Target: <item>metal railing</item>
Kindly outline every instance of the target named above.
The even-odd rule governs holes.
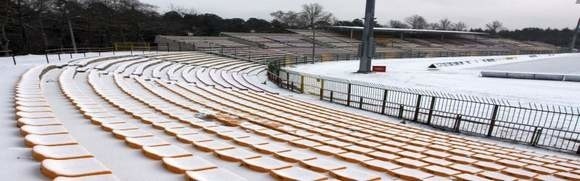
[[[317,96],[322,100],[330,102],[415,122],[450,131],[528,144],[532,146],[541,147],[562,151],[580,153],[580,107],[532,104],[524,105],[500,99],[495,99],[421,90],[396,88],[324,77],[293,72],[280,69],[275,74],[272,70],[268,72],[268,79],[281,87],[295,92]]]

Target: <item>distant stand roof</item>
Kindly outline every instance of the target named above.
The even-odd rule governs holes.
[[[379,28],[375,27],[374,30],[376,32],[382,32],[401,33],[405,33],[426,34],[449,34],[468,35],[489,35],[488,33],[476,32],[461,31],[441,30],[416,29],[393,28]],[[330,28],[345,30],[352,30],[361,31],[365,28],[364,27],[354,26],[333,26]]]

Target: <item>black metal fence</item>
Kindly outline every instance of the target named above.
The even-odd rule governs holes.
[[[322,100],[343,105],[428,125],[436,128],[473,135],[482,136],[521,143],[562,151],[580,153],[580,109],[576,107],[550,105],[530,104],[524,105],[500,99],[495,99],[420,90],[395,88],[323,77],[286,71],[278,69],[277,71],[268,71],[268,78],[280,87],[296,92],[318,96]]]

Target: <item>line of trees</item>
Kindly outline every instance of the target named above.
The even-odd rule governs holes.
[[[163,13],[158,12],[156,7],[136,0],[3,0],[0,4],[0,50],[12,50],[18,53],[41,53],[47,49],[66,47],[72,47],[74,41],[79,47],[107,47],[116,42],[153,42],[155,35],[181,35],[214,36],[218,35],[222,32],[259,32],[276,33],[285,32],[289,28],[319,28],[332,25],[341,26],[363,26],[363,20],[357,19],[350,21],[340,21],[335,18],[332,13],[325,11],[320,4],[305,4],[300,12],[288,11],[276,11],[270,14],[273,20],[267,20],[256,18],[243,19],[239,18],[226,19],[214,14],[199,13],[194,10],[185,8],[174,8],[170,11]],[[469,29],[471,31],[486,31],[497,35],[520,40],[529,40],[540,41],[557,45],[565,46],[572,34],[571,30],[528,28],[520,30],[508,31],[498,20],[486,25],[485,29]],[[423,16],[414,15],[402,20],[393,20],[382,25],[374,21],[374,25],[381,27],[449,30],[467,31],[468,26],[460,21],[454,22],[448,19],[443,19],[436,22],[428,22]]]

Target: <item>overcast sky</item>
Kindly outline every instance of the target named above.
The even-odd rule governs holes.
[[[574,27],[580,15],[580,4],[575,4],[576,0],[377,0],[376,16],[379,22],[384,24],[391,19],[403,19],[414,14],[421,14],[430,21],[436,21],[442,18],[448,18],[454,21],[465,21],[469,27],[482,27],[487,23],[494,20],[500,20],[507,27],[511,29],[526,27],[550,27],[555,28]],[[226,18],[232,18],[237,17],[246,19],[252,17],[271,19],[270,13],[277,10],[290,10],[299,11],[303,3],[319,3],[341,20],[351,20],[355,18],[362,18],[364,14],[365,0],[238,0],[141,0],[147,3],[158,6],[158,10],[163,12],[170,10],[172,6],[195,10],[199,13],[214,13]]]

